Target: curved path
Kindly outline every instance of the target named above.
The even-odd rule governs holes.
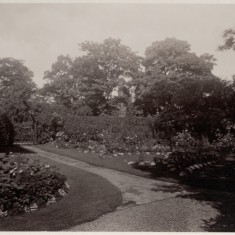
[[[57,154],[49,153],[32,146],[25,146],[25,148],[41,155],[42,156],[57,162],[75,167],[101,176],[107,179],[114,185],[120,189],[123,199],[122,205],[115,211],[107,214],[94,221],[82,224],[69,229],[69,231],[153,231],[157,232],[170,231],[180,231],[184,232],[191,231],[207,231],[209,226],[215,221],[217,216],[219,216],[219,212],[208,201],[200,201],[193,199],[192,195],[197,194],[197,192],[194,192],[186,186],[144,178],[137,176],[100,167],[95,166]]]

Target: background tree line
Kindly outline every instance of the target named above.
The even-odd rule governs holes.
[[[144,117],[151,116],[153,121],[151,125],[154,131],[166,139],[178,132],[186,129],[199,139],[208,138],[211,142],[216,138],[217,132],[225,133],[233,130],[233,125],[235,121],[235,110],[234,106],[235,96],[235,80],[227,81],[215,76],[212,71],[216,61],[213,55],[205,54],[199,56],[191,51],[188,42],[172,38],[154,42],[146,48],[145,56],[141,57],[127,46],[123,45],[119,39],[107,38],[102,43],[86,42],[79,45],[83,55],[73,59],[68,55],[60,55],[52,65],[50,70],[46,71],[44,75],[46,82],[42,89],[38,89],[32,80],[33,74],[21,61],[11,58],[0,58],[0,101],[1,107],[15,125],[30,121],[34,130],[38,131],[56,129],[66,114],[82,116],[118,115],[121,107],[125,107],[125,114]],[[230,29],[225,31],[223,36],[224,44],[220,46],[219,50],[235,49],[235,31]]]

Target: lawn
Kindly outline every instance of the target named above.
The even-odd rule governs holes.
[[[121,192],[107,180],[97,175],[92,174],[70,166],[67,166],[31,153],[27,151],[23,150],[24,156],[28,156],[29,158],[38,159],[43,162],[46,162],[59,168],[61,173],[67,176],[70,189],[68,195],[61,200],[49,206],[30,213],[10,217],[0,218],[0,231],[56,231],[63,230],[88,221],[91,221],[104,214],[112,211],[121,204],[122,200]],[[22,149],[19,147],[11,149],[7,149],[8,151],[22,153]]]
[[[136,161],[140,160],[153,161],[153,155],[143,154],[126,154],[115,156],[110,154],[105,157],[100,157],[97,153],[93,153],[89,152],[89,153],[80,152],[76,149],[64,148],[57,148],[51,144],[46,144],[44,145],[37,145],[36,147],[42,150],[53,153],[69,157],[70,158],[78,160],[94,165],[127,173],[143,177],[149,178],[153,178],[165,181],[174,182],[178,182],[178,180],[173,178],[166,172],[162,172],[161,169],[151,171],[147,170],[146,171],[135,168],[131,165],[126,164],[131,161]]]
[[[154,169],[144,168],[136,168],[131,165],[128,165],[127,162],[132,161],[136,161],[140,160],[140,157],[143,156],[142,160],[153,161],[153,155],[147,155],[127,154],[109,157],[101,158],[98,154],[92,153],[86,153],[80,152],[76,149],[70,149],[56,148],[50,144],[44,145],[37,145],[38,148],[46,151],[58,154],[89,163],[90,164],[98,166],[116,170],[143,177],[152,178],[159,180],[171,182],[181,183],[201,188],[205,188],[218,190],[225,191],[235,192],[235,161],[231,162],[228,162],[224,160],[220,161],[220,167],[216,165],[208,166],[202,169],[201,171],[186,178],[182,178],[178,176],[170,174],[172,173],[165,170],[160,167],[152,168]]]

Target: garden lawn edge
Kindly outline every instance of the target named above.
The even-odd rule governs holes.
[[[161,176],[161,171],[155,173],[159,174],[155,175],[148,171],[143,171],[140,169],[135,169],[133,166],[125,164],[120,165],[113,157],[110,161],[106,161],[102,159],[96,160],[96,158],[91,156],[99,155],[96,153],[83,153],[79,152],[75,149],[70,149],[56,148],[53,146],[45,144],[47,145],[34,145],[39,149],[49,152],[64,156],[81,161],[85,162],[89,164],[97,166],[115,170],[142,177],[154,179],[159,180],[164,182],[168,182],[188,185],[189,186],[203,189],[216,190],[228,192],[235,192],[235,180],[223,179],[219,177],[205,177],[191,176],[185,179],[184,178],[178,179],[170,176],[164,175]],[[167,172],[162,172],[165,174]]]
[[[162,176],[162,177],[158,176],[156,177],[149,172],[134,168],[132,165],[128,165],[123,161],[122,160],[123,164],[119,165],[116,160],[114,164],[115,158],[110,159],[106,163],[105,159],[100,158],[90,157],[91,156],[98,156],[98,153],[85,153],[79,152],[75,149],[56,148],[53,146],[45,144],[46,145],[33,145],[37,148],[47,152],[56,154],[70,158],[84,162],[88,163],[88,164],[96,166],[114,170],[134,175],[147,178],[160,180],[162,181],[176,183],[180,183],[180,181],[174,178],[166,177]]]
[[[120,190],[103,177],[79,169],[75,167],[68,166],[46,158],[37,155],[37,156],[31,154],[28,158],[38,159],[42,162],[46,162],[59,168],[61,173],[66,175],[70,187],[70,191],[64,198],[49,206],[36,211],[15,216],[11,216],[3,218],[0,218],[0,231],[56,231],[65,230],[77,225],[94,220],[102,215],[115,210],[122,202],[122,198]]]

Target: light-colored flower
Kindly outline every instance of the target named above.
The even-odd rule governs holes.
[[[67,183],[69,182],[65,182],[65,187],[69,189],[70,187],[71,186]]]
[[[27,206],[25,206],[24,209],[25,212],[28,213],[30,212],[30,208]]]
[[[56,202],[56,198],[54,196],[48,200],[46,204],[47,206]]]
[[[8,213],[7,211],[2,211],[0,208],[0,217],[5,217],[9,214]]]
[[[58,192],[61,196],[66,196],[66,192],[62,189],[59,189]]]
[[[34,203],[30,206],[30,210],[33,211],[38,209],[38,205],[35,203]]]

